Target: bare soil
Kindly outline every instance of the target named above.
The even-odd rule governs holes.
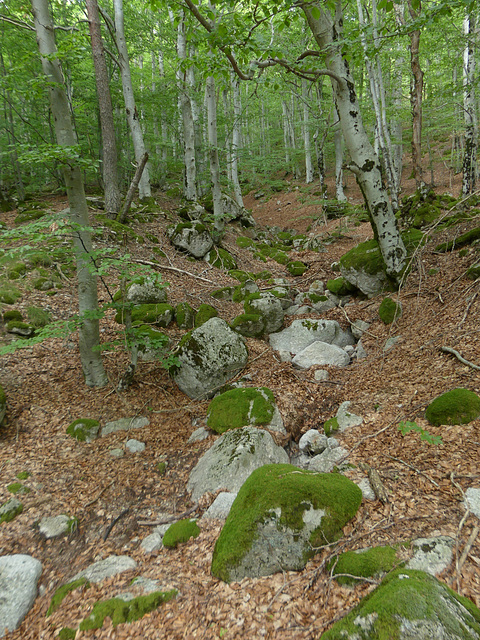
[[[13,640],[54,639],[62,627],[75,627],[89,614],[94,603],[127,589],[137,574],[158,579],[164,589],[178,588],[178,597],[135,623],[113,627],[108,618],[100,631],[78,632],[77,638],[100,640],[130,638],[273,638],[281,640],[317,638],[360,601],[376,585],[365,583],[354,588],[338,586],[325,567],[333,549],[325,548],[300,573],[288,572],[227,585],[210,575],[210,561],[222,523],[202,521],[200,536],[175,550],[163,549],[149,556],[139,546],[159,520],[184,513],[194,506],[185,488],[190,470],[214,439],[188,445],[187,439],[206,416],[207,402],[194,402],[181,393],[158,362],[141,364],[130,390],[119,394],[115,389],[129,359],[123,353],[104,354],[110,386],[91,390],[83,384],[75,334],[61,340],[52,340],[2,357],[0,381],[8,397],[8,414],[0,433],[0,504],[12,497],[7,488],[19,472],[29,471],[23,513],[10,523],[0,525],[0,554],[27,553],[43,562],[39,596],[19,630],[7,636]],[[463,426],[432,427],[423,418],[425,406],[440,393],[461,386],[480,394],[480,372],[439,349],[443,346],[455,348],[466,360],[480,365],[479,282],[466,279],[465,271],[479,256],[472,247],[464,255],[435,253],[436,244],[480,223],[478,218],[433,236],[417,256],[415,265],[399,294],[404,313],[395,325],[385,326],[377,316],[381,298],[354,300],[344,309],[332,309],[325,317],[338,320],[344,327],[358,318],[372,323],[362,342],[369,357],[344,368],[329,368],[329,382],[316,383],[313,370],[299,371],[280,361],[265,340],[247,339],[250,359],[242,375],[249,374],[253,384],[271,387],[293,440],[310,428],[321,427],[344,400],[352,401],[351,410],[365,418],[363,423],[338,437],[351,452],[349,477],[357,481],[365,476],[357,464],[365,462],[377,471],[390,496],[387,503],[363,501],[356,517],[346,527],[337,548],[347,550],[441,534],[456,539],[455,561],[440,578],[480,607],[480,542],[476,537],[461,568],[457,563],[478,520],[471,515],[464,519],[463,491],[479,484],[480,419]],[[299,252],[295,255],[310,267],[294,284],[305,292],[313,280],[335,277],[330,265],[355,244],[371,236],[370,225],[350,226],[344,220],[324,221],[317,205],[302,201],[305,185],[291,182],[290,189],[256,201],[253,193],[245,199],[259,225],[267,224],[304,231],[314,221],[313,232],[329,241],[325,252]],[[186,299],[194,307],[211,302],[210,292],[235,280],[202,262],[193,262],[171,248],[164,233],[176,204],[161,194],[157,196],[162,212],[152,223],[132,225],[138,233],[154,232],[167,256],[161,262],[172,305]],[[46,619],[46,612],[55,590],[90,563],[113,554],[128,554],[138,562],[138,569],[68,595],[59,610]],[[64,433],[71,421],[82,416],[105,421],[145,414],[151,423],[140,431],[115,433],[88,444],[77,443]],[[75,280],[64,280],[64,288],[52,297],[37,291],[26,294],[16,307],[49,306],[53,318],[65,318],[76,309]],[[78,518],[78,527],[66,538],[44,541],[34,525],[43,517],[64,513]],[[258,262],[234,243],[240,231],[232,227],[223,243],[236,256],[241,269],[259,271],[266,268],[279,277],[287,275],[282,265]],[[397,424],[408,418],[444,440],[442,445],[433,446],[411,433],[402,437]],[[146,452],[115,459],[108,452],[133,437],[146,442]],[[116,245],[137,260],[150,260],[154,244]],[[240,304],[218,302],[219,315],[229,320],[242,311]],[[438,167],[438,191],[458,191],[458,186]],[[102,336],[113,336],[118,329],[111,314],[102,323]],[[55,210],[66,206],[65,198],[53,197],[48,201]],[[389,336],[401,337],[394,349],[383,351]],[[346,193],[351,201],[360,200],[355,186],[350,183]],[[202,501],[192,516],[199,517],[213,497]],[[163,459],[169,464],[165,475],[159,475],[155,467]],[[180,339],[181,333],[174,324],[168,330],[173,341]],[[10,227],[17,212],[13,211],[0,216]],[[103,283],[99,290],[101,299],[109,299]],[[106,280],[109,290],[115,291],[116,282]],[[107,529],[123,513],[106,538]],[[339,237],[330,243],[334,229]]]

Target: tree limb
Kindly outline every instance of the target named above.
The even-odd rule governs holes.
[[[444,347],[440,347],[441,352],[449,353],[455,356],[459,361],[476,370],[480,370],[480,366],[468,361],[461,356],[459,352],[452,348],[442,346]]]

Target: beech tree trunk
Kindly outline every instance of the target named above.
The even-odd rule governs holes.
[[[308,82],[306,79],[302,79],[302,90],[303,112],[303,131],[305,155],[306,183],[310,183],[313,182],[314,174],[312,162],[309,120],[308,90]]]
[[[478,125],[476,109],[475,92],[474,84],[475,76],[475,60],[474,43],[476,28],[474,15],[472,11],[464,20],[464,34],[466,38],[466,43],[464,53],[464,74],[463,78],[464,84],[464,102],[465,136],[464,134],[465,147],[463,161],[462,195],[465,196],[475,191],[477,172],[477,151]]]
[[[136,163],[139,165],[146,151],[140,121],[140,117],[136,107],[131,76],[129,59],[124,30],[123,0],[113,0],[116,37],[116,43],[118,51],[126,115],[132,138]],[[139,185],[139,193],[140,199],[146,199],[151,197],[151,191],[148,167],[148,163],[143,172]]]
[[[87,230],[89,225],[88,210],[85,195],[81,168],[73,163],[63,165],[63,171],[69,204],[77,271],[79,311],[80,320],[79,333],[80,356],[86,384],[90,386],[104,386],[108,382],[100,354],[99,321],[94,315],[98,312],[97,279],[91,268],[92,262],[90,254],[92,249],[91,235]],[[48,0],[31,0],[38,46],[40,54],[43,71],[49,83],[49,98],[54,121],[57,144],[68,147],[77,145],[69,106],[64,86],[64,81],[55,43],[54,27],[49,9]]]
[[[343,17],[340,0],[336,4],[335,18],[324,7],[324,3],[318,1],[314,3],[306,3],[301,5],[312,33],[318,46],[325,55],[326,66],[330,75],[335,103],[339,116],[344,139],[350,155],[350,168],[354,173],[364,196],[374,233],[380,248],[387,272],[392,278],[397,279],[402,275],[406,262],[406,250],[397,226],[394,213],[382,180],[380,164],[366,133],[361,116],[354,83],[347,60],[342,56],[342,29]]]
[[[101,34],[99,10],[97,0],[85,0],[86,4],[95,74],[96,88],[99,106],[99,111],[102,139],[102,146],[103,152],[102,157],[103,177],[105,196],[105,210],[107,217],[116,217],[121,205],[121,194],[118,176],[118,160],[112,104],[109,86],[109,78]]]
[[[218,153],[217,126],[217,106],[215,86],[215,81],[213,76],[209,76],[206,81],[207,124],[209,149],[209,154],[210,174],[212,186],[214,217],[214,227],[216,234],[216,240],[219,240],[224,231],[224,213],[222,203],[222,197],[220,183],[220,173]]]

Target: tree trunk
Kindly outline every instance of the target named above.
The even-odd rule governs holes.
[[[342,132],[337,121],[334,136],[335,158],[335,187],[336,199],[340,202],[347,202],[347,198],[344,193],[343,186],[343,164],[344,148]],[[338,113],[335,109],[336,121],[339,119]]]
[[[476,30],[475,19],[472,12],[464,19],[464,34],[466,38],[466,43],[464,53],[464,101],[465,135],[464,135],[465,147],[463,165],[462,196],[467,196],[475,191],[477,172],[477,151],[478,125],[476,109],[474,82],[475,76],[475,61],[474,42]]]
[[[89,220],[81,169],[75,164],[64,164],[63,169],[69,204],[77,269],[80,324],[79,329],[80,356],[86,384],[90,386],[104,386],[108,381],[104,370],[99,348],[99,320],[94,316],[98,312],[97,279],[91,269],[92,261],[90,254],[92,249],[91,235],[88,230]],[[61,146],[76,146],[77,142],[74,131],[55,42],[53,22],[49,11],[48,0],[32,0],[37,42],[41,58],[43,71],[49,82],[49,95],[51,108],[54,120],[57,143]]]
[[[419,55],[421,32],[418,28],[409,33],[410,41],[410,47],[411,67],[413,79],[410,96],[412,113],[412,157],[413,173],[417,188],[423,191],[425,187],[422,168],[422,111],[423,89],[423,80],[424,74],[421,68]],[[407,5],[412,19],[415,20],[419,15],[421,11],[421,4],[420,0],[418,1],[416,11],[412,6],[412,0],[407,0]]]
[[[313,182],[314,176],[311,153],[310,131],[309,126],[309,116],[308,93],[308,83],[306,79],[302,79],[302,90],[303,112],[303,125],[304,143],[305,153],[306,183],[310,183]]]
[[[233,102],[233,115],[232,136],[231,159],[232,163],[231,168],[233,186],[235,199],[238,205],[242,207],[244,206],[238,172],[238,154],[241,142],[241,102],[239,82],[238,78],[232,76]]]
[[[323,7],[323,3],[303,4],[302,8],[306,16],[308,24],[320,49],[325,55],[326,66],[331,75],[332,88],[343,134],[351,159],[349,167],[354,173],[365,200],[374,232],[380,248],[387,272],[393,278],[400,278],[406,263],[406,251],[396,223],[395,215],[382,182],[380,163],[374,152],[363,125],[353,79],[347,61],[342,55],[342,28],[343,18],[340,0],[336,6],[336,14],[334,19]]]
[[[95,74],[96,88],[99,105],[99,109],[103,154],[103,178],[105,194],[105,210],[107,217],[116,217],[121,205],[121,194],[118,176],[118,158],[116,145],[115,130],[111,97],[109,86],[109,78],[101,34],[99,10],[97,0],[85,0],[86,4]]]
[[[213,76],[209,76],[206,81],[206,92],[207,112],[210,173],[212,188],[214,216],[214,227],[216,234],[216,240],[219,240],[224,231],[224,216],[220,183],[220,174],[218,154],[217,129],[217,107],[215,85],[215,81]]]
[[[134,149],[135,159],[138,166],[146,151],[139,116],[135,102],[131,77],[128,53],[125,37],[124,30],[123,0],[113,0],[116,37],[116,43],[119,55],[119,59],[126,114],[131,134]],[[146,199],[151,197],[151,192],[148,165],[144,169],[139,186],[139,193],[140,199]]]

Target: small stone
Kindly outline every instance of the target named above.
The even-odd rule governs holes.
[[[320,454],[327,448],[328,440],[326,435],[314,429],[311,429],[304,434],[303,434],[299,441],[299,445],[300,451],[314,456]]]
[[[376,496],[374,492],[368,479],[366,477],[359,482],[358,481],[358,485],[362,492],[363,498],[370,501],[374,501],[376,500]]]
[[[384,346],[383,351],[386,352],[390,350],[398,343],[401,338],[401,336],[395,336],[387,339]]]
[[[101,435],[105,436],[113,432],[122,431],[133,429],[141,428],[149,424],[149,420],[145,417],[138,416],[131,418],[123,418],[113,421],[106,423],[102,430]]]
[[[226,520],[237,494],[235,493],[223,492],[218,494],[214,501],[202,516],[203,519],[213,519]]]
[[[94,563],[82,571],[75,575],[72,581],[78,580],[80,578],[85,577],[89,582],[96,583],[100,583],[106,578],[114,576],[125,571],[131,570],[136,568],[138,562],[127,556],[120,556],[112,555],[103,560]]]
[[[119,448],[114,448],[109,451],[109,452],[111,456],[117,458],[121,458],[124,456],[124,452],[123,449]]]
[[[471,487],[466,490],[465,494],[466,502],[465,500],[466,506],[476,517],[480,518],[480,488]]]
[[[39,532],[47,539],[55,538],[68,533],[72,524],[72,519],[68,516],[62,513],[61,515],[49,517],[45,517],[40,520],[39,527]]]
[[[126,448],[132,453],[141,453],[145,450],[146,446],[143,442],[133,439],[129,439],[126,443]]]
[[[321,369],[314,371],[314,376],[315,380],[320,381],[326,381],[329,379],[329,375],[328,371]]]
[[[363,418],[354,414],[349,412],[348,409],[351,403],[352,402],[346,401],[341,404],[337,412],[336,416],[338,423],[339,427],[339,431],[343,431],[354,426],[360,426],[363,422]]]

